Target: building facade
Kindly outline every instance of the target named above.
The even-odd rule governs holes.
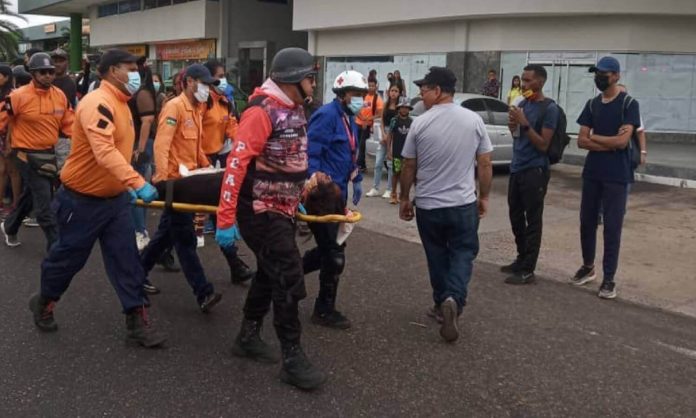
[[[102,49],[117,47],[126,49],[137,55],[147,56],[154,67],[166,79],[190,63],[215,58],[220,59],[226,64],[230,78],[247,91],[261,82],[276,51],[287,46],[307,47],[307,34],[303,31],[292,31],[292,0],[164,0],[91,1],[77,0],[19,0],[20,13],[36,13],[54,15],[81,15],[89,18],[91,31],[90,46]]]
[[[294,0],[294,30],[308,30],[310,52],[321,57],[324,65],[323,78],[330,82],[340,70],[352,68],[365,72],[376,68],[381,85],[386,84],[386,73],[398,69],[409,86],[406,92],[412,96],[418,93],[411,82],[424,74],[431,65],[444,65],[452,69],[459,79],[458,91],[479,92],[489,69],[495,70],[502,85],[501,98],[508,93],[513,75],[519,74],[527,63],[537,63],[546,66],[549,76],[544,93],[560,102],[568,114],[569,131],[578,131],[574,121],[589,98],[598,93],[587,70],[602,55],[612,55],[619,59],[623,68],[622,81],[639,101],[647,131],[663,133],[662,138],[696,134],[696,3],[692,0],[667,0],[659,2],[652,0],[540,0],[493,2],[485,0],[431,0],[427,2],[412,0],[353,0],[350,7],[328,6],[327,0]],[[329,82],[322,86],[325,100],[331,97]]]

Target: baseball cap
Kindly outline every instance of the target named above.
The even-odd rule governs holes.
[[[613,57],[605,56],[600,59],[595,66],[590,67],[589,72],[611,72],[620,73],[620,64],[618,60]]]
[[[215,86],[219,85],[219,79],[213,77],[208,69],[204,65],[200,64],[193,64],[186,68],[185,76],[190,77],[206,84]]]
[[[406,97],[402,97],[404,96],[400,97],[397,105],[397,109],[402,107],[406,107],[410,109],[414,109],[413,108],[410,103],[410,100]]]
[[[429,69],[429,73],[422,79],[413,82],[419,87],[426,85],[431,85],[438,86],[445,90],[449,90],[454,91],[457,79],[453,72],[449,69],[444,67],[438,67],[434,66]]]
[[[135,63],[138,58],[131,54],[126,51],[118,49],[112,49],[107,51],[102,55],[98,67],[99,74],[103,74],[107,73],[110,67],[113,66],[124,63]]]

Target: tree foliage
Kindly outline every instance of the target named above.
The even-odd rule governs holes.
[[[18,55],[18,47],[19,41],[22,37],[21,32],[16,24],[6,18],[9,17],[14,17],[26,20],[24,17],[11,10],[9,1],[5,0],[0,0],[0,54],[6,61]]]

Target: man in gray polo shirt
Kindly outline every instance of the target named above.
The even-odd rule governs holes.
[[[425,78],[414,82],[419,88],[427,112],[414,120],[402,152],[404,160],[401,177],[400,218],[410,222],[414,217],[414,209],[409,194],[415,180],[415,200],[417,225],[427,258],[430,278],[435,306],[428,313],[442,323],[440,334],[445,341],[454,342],[459,336],[457,320],[466,302],[468,284],[472,275],[473,262],[479,250],[478,229],[479,219],[486,215],[492,176],[491,153],[493,149],[482,119],[475,113],[453,102],[456,78],[450,70],[442,67],[431,67]],[[475,169],[478,170],[479,185],[478,198],[476,188]]]

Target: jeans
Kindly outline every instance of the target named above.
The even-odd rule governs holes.
[[[295,238],[296,226],[294,220],[280,214],[269,212],[255,214],[249,201],[240,198],[237,212],[240,231],[249,247],[256,256],[258,269],[255,279],[251,282],[244,308],[244,315],[247,320],[262,321],[273,304],[273,323],[278,337],[282,345],[300,343],[301,329],[298,308],[298,302],[306,297],[302,260]]]
[[[193,223],[194,214],[177,212],[165,208],[162,214],[158,229],[147,246],[142,252],[141,263],[147,275],[168,249],[174,246],[183,272],[200,304],[206,297],[214,292],[214,287],[207,279],[197,253],[197,240]]]
[[[22,179],[23,189],[16,207],[8,216],[5,221],[5,230],[8,235],[16,235],[24,219],[34,211],[38,223],[42,229],[47,241],[47,250],[57,239],[57,226],[55,216],[51,206],[51,202],[53,195],[53,181],[47,177],[39,175],[28,163],[21,160],[15,156],[14,163],[21,175]]]
[[[594,264],[596,253],[596,239],[599,213],[601,208],[604,216],[603,224],[604,246],[603,266],[604,282],[613,283],[618,264],[622,229],[628,193],[628,189],[625,183],[608,182],[596,180],[583,179],[580,215],[580,230],[583,261],[585,265],[589,266]]]
[[[370,138],[372,126],[366,126],[364,127],[360,126],[359,128],[358,149],[357,166],[361,169],[366,170],[366,141]]]
[[[96,242],[99,241],[104,265],[108,278],[116,292],[125,314],[134,308],[149,305],[148,299],[143,290],[145,274],[139,261],[130,212],[130,198],[127,192],[113,198],[105,199],[85,197],[62,188],[58,192],[53,204],[58,221],[59,229],[58,239],[43,262],[41,273],[41,295],[52,300],[59,300],[69,286],[73,278],[85,265]]]
[[[513,233],[515,237],[517,252],[517,262],[523,272],[528,273],[534,272],[539,255],[542,236],[544,201],[549,180],[549,169],[537,168],[532,168],[523,171],[510,174],[508,193],[509,216]]]
[[[375,166],[374,173],[374,180],[373,187],[378,190],[382,179],[382,172],[387,155],[387,147],[381,144],[380,143],[377,149]],[[393,173],[392,171],[390,162],[388,162],[386,170],[387,170],[387,186],[386,190],[391,192],[392,188],[392,177]]]
[[[434,303],[439,307],[448,297],[452,297],[456,302],[460,311],[465,306],[468,292],[468,285],[471,278],[473,267],[473,262],[479,252],[479,241],[478,234],[479,216],[476,202],[462,206],[427,210],[419,208],[416,209],[417,226],[426,255],[433,294]]]
[[[137,162],[133,164],[133,166],[137,172],[147,180],[149,180],[152,174],[152,170],[153,166],[152,162],[154,153],[153,148],[154,139],[148,139],[144,153],[147,157],[143,163],[138,164]],[[134,205],[131,209],[133,219],[135,226],[135,231],[142,233],[146,232],[146,208],[140,207]]]

